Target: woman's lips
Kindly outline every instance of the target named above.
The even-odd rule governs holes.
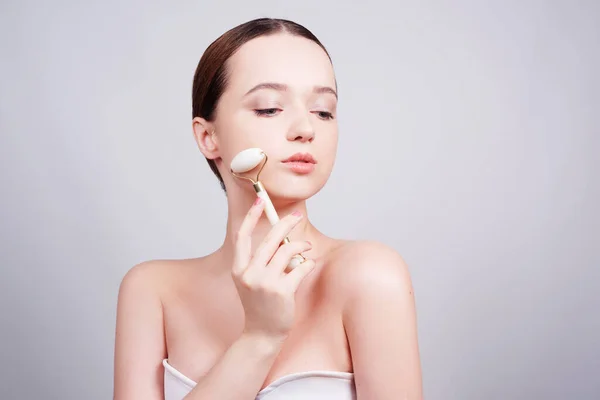
[[[282,163],[292,171],[299,174],[308,174],[315,170],[315,164],[311,162],[297,161],[288,161]]]

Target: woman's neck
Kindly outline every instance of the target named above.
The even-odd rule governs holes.
[[[253,192],[239,192],[235,193],[228,193],[228,216],[225,241],[219,251],[225,263],[230,264],[233,260],[236,234],[256,198]],[[312,225],[308,218],[306,204],[304,200],[296,202],[288,202],[283,204],[276,199],[272,199],[278,214],[281,219],[295,211],[301,212],[303,216],[302,220],[294,227],[287,236],[291,241],[298,240],[309,240],[313,245],[313,249],[305,253],[309,257],[315,257],[319,255],[319,243],[327,238]],[[258,247],[272,227],[264,212],[252,233],[252,253]]]

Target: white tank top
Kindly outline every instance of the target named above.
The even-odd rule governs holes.
[[[258,393],[256,400],[355,400],[356,398],[353,374],[348,372],[326,371],[308,371],[284,376],[276,380]],[[178,371],[168,363],[167,359],[163,359],[164,371],[164,400],[181,400],[193,389],[196,383]]]

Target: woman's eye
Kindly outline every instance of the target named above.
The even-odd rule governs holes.
[[[274,108],[269,108],[267,109],[258,109],[254,110],[256,115],[261,116],[266,116],[268,117],[275,116],[279,110],[280,109]]]
[[[315,112],[318,114],[319,118],[326,120],[330,120],[334,119],[334,118],[331,112],[323,111],[317,111],[319,112]]]

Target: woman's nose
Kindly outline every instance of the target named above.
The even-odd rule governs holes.
[[[314,128],[310,122],[308,118],[303,118],[303,120],[298,122],[295,126],[290,129],[288,133],[288,140],[293,141],[308,142],[312,142],[315,136],[315,132]]]

